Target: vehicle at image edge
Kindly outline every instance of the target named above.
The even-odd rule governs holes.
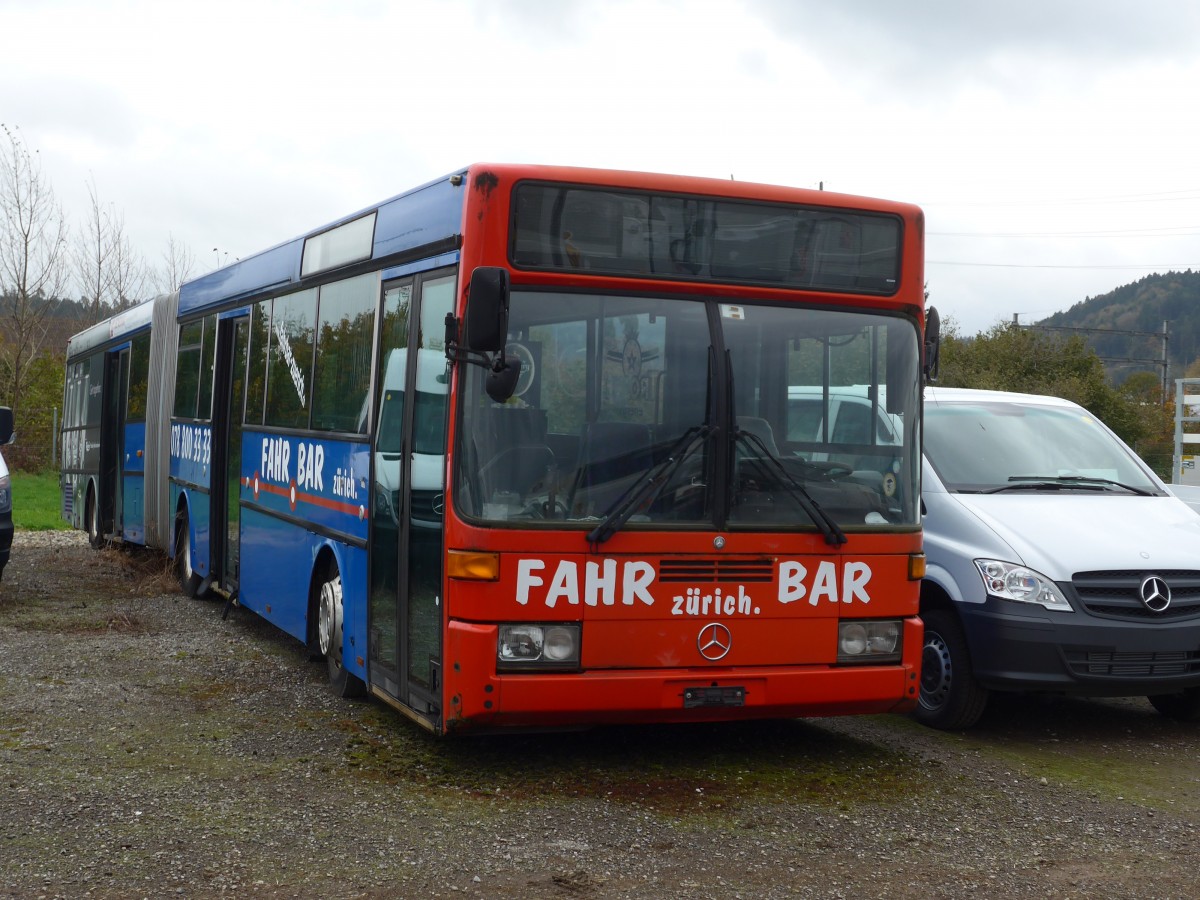
[[[14,530],[12,515],[12,497],[10,473],[2,453],[0,453],[0,578],[9,559]],[[15,439],[13,413],[9,407],[0,407],[0,446],[10,443]]]
[[[920,699],[914,715],[925,724],[944,729],[965,729],[979,720],[991,691],[1027,691],[1092,696],[1145,696],[1165,716],[1194,719],[1200,711],[1200,518],[1167,489],[1150,468],[1106,426],[1077,404],[1053,397],[927,386],[924,395],[923,523],[927,569],[920,603],[925,632]]]
[[[257,613],[323,657],[337,693],[368,692],[434,732],[655,721],[673,722],[907,711],[917,702],[920,649],[919,385],[926,354],[922,212],[911,204],[733,181],[561,167],[474,164],[190,281],[135,321],[101,323],[72,347],[64,439],[64,510],[99,539],[140,541],[167,549],[188,595],[216,594]],[[788,388],[793,378],[816,390],[820,402],[854,384],[889,422],[889,435],[798,431]],[[143,395],[144,360],[164,347],[174,384],[152,378]],[[151,521],[151,489],[168,510]]]

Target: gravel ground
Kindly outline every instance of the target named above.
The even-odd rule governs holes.
[[[91,550],[80,533],[20,533],[0,591],[0,895],[18,897],[209,897],[235,893],[254,897],[890,897],[1195,897],[1200,851],[1195,828],[1200,814],[1200,728],[1162,720],[1145,701],[996,701],[979,728],[964,734],[935,733],[899,716],[694,727],[608,728],[573,734],[518,735],[437,742],[378,703],[339,701],[324,687],[324,666],[306,659],[301,646],[243,610],[178,596],[160,558],[141,552]]]

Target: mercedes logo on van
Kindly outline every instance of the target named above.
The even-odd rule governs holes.
[[[711,623],[704,626],[699,633],[697,643],[699,651],[704,658],[710,661],[716,661],[725,657],[730,650],[732,641],[730,630],[721,623]]]
[[[1167,583],[1160,576],[1150,576],[1144,579],[1140,587],[1140,598],[1147,609],[1160,614],[1167,609],[1171,601],[1171,592]]]

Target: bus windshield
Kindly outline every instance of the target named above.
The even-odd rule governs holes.
[[[916,365],[895,366],[895,359],[917,359],[915,325],[903,317],[795,306],[556,292],[513,291],[507,352],[522,360],[515,396],[499,405],[484,393],[482,370],[467,370],[455,480],[458,508],[466,517],[492,524],[592,528],[619,513],[624,527],[828,530],[829,519],[845,530],[917,525],[917,462],[907,448],[917,447],[918,387]],[[796,388],[805,391],[831,427],[797,427]],[[849,413],[838,428],[841,398],[846,397],[887,426],[873,430]]]

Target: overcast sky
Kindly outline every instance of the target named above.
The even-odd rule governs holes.
[[[67,214],[80,224],[87,209],[87,181],[123,214],[127,233],[150,264],[159,264],[170,233],[193,250],[198,275],[224,260],[249,255],[474,161],[551,163],[666,172],[811,187],[916,202],[927,214],[927,279],[932,302],[969,334],[1018,315],[1028,323],[1156,271],[1200,267],[1200,6],[1188,0],[1136,3],[1113,0],[1009,0],[1005,3],[790,0],[311,0],[176,3],[172,0],[0,0],[0,119],[37,153]]]

